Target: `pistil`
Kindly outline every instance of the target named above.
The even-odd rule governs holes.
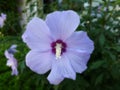
[[[62,46],[60,43],[56,43],[55,50],[56,48],[56,59],[60,59],[61,58]]]

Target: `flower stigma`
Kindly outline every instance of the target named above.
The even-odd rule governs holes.
[[[56,59],[60,59],[62,54],[65,52],[66,52],[66,47],[67,47],[66,43],[65,43],[61,40],[57,39],[59,40],[55,40],[57,41],[51,43],[52,50],[53,54],[55,54]]]
[[[61,58],[62,46],[60,43],[56,43],[55,50],[56,48],[56,59],[60,59]]]

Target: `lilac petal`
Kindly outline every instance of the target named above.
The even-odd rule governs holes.
[[[47,50],[51,48],[50,45],[52,41],[51,40],[50,34],[51,36],[49,29],[44,21],[36,17],[34,18],[28,23],[27,28],[23,35],[22,36],[24,42],[27,43],[27,44],[29,47],[31,49],[43,51]]]
[[[14,44],[8,49],[8,51],[10,54],[14,54],[15,53],[19,51],[15,49],[18,47],[16,46],[18,45]]]
[[[58,66],[54,65],[48,77],[47,78],[51,85],[52,84],[57,85],[62,81],[64,80],[64,78],[61,74],[61,73],[57,67]]]
[[[77,73],[81,73],[87,69],[87,63],[90,57],[90,54],[89,53],[79,52],[68,50],[68,54],[67,52],[66,55],[70,61],[72,66],[75,72],[76,71]]]
[[[11,67],[12,66],[18,67],[17,66],[17,61],[12,54],[10,54],[7,61],[6,65]]]
[[[39,74],[43,74],[50,70],[51,68],[52,59],[53,59],[51,51],[46,52],[34,51],[33,50],[29,52],[26,57],[26,64],[30,69]]]
[[[18,47],[16,46],[18,45],[14,44],[12,45],[11,45],[10,49],[16,49]]]
[[[10,74],[14,75],[18,75],[17,65],[17,61],[14,57],[13,54],[9,53],[8,52],[6,49],[5,54],[6,58],[8,59],[6,65],[10,67],[11,67],[12,71],[12,73]]]
[[[6,14],[2,13],[1,14],[1,18],[2,16],[3,20],[6,20]]]
[[[13,61],[14,65],[12,66],[15,66],[17,69],[18,64],[16,59],[14,57],[10,59]]]
[[[6,15],[2,13],[1,12],[0,21],[0,27],[2,28],[4,26],[4,22],[6,19]]]
[[[68,47],[66,48],[73,50],[77,50],[75,51],[81,52],[92,53],[92,52],[94,48],[94,44],[92,40],[88,37],[86,32],[82,31],[78,31],[80,32],[74,32],[71,37],[66,40],[67,45]]]
[[[14,65],[13,60],[9,59],[9,61],[8,59],[6,65],[12,67],[10,66]]]
[[[72,67],[70,62],[68,58],[67,57],[63,55],[60,62],[56,62],[58,63],[58,67],[62,74],[65,78],[70,78],[74,80],[76,79],[76,74]]]
[[[0,27],[1,29],[4,25],[4,21],[2,17],[0,17]]]
[[[16,67],[12,66],[12,75],[18,75],[18,71]]]
[[[64,53],[61,58],[57,60],[56,58],[54,62],[53,61],[53,66],[56,65],[56,67],[64,78],[70,78],[74,80],[75,80],[76,76],[76,74],[71,65],[71,64],[69,60],[65,55]]]
[[[48,79],[51,84],[55,84],[56,85],[60,83],[62,81],[63,81],[64,78],[70,78],[74,80],[75,80],[76,76],[76,74],[72,67],[70,62],[66,56],[62,56],[61,59],[56,60],[56,58],[53,62],[52,65],[52,69],[48,77]]]
[[[52,13],[47,15],[46,20],[46,22],[51,31],[54,36],[54,39],[60,39],[64,40],[70,36],[76,29],[78,26],[80,22],[80,18],[78,14],[75,12],[71,10],[67,10],[69,11],[63,11],[59,12],[61,11],[56,11]]]
[[[4,54],[7,59],[10,59],[13,55],[8,53],[7,49]]]

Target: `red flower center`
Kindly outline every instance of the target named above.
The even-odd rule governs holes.
[[[59,40],[55,40],[57,41],[51,43],[52,51],[55,55],[57,52],[56,51],[58,44],[60,47],[58,48],[61,48],[60,56],[61,55],[65,52],[66,52],[66,47],[67,47],[66,43],[65,43],[61,40],[57,39]]]

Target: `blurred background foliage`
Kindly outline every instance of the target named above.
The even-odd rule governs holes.
[[[0,28],[0,90],[54,90],[120,90],[120,0],[0,0],[0,13],[4,13],[7,14],[7,19],[3,28]],[[56,86],[50,85],[46,78],[48,74],[48,73],[44,75],[39,75],[33,72],[28,68],[26,67],[25,62],[25,56],[26,54],[29,50],[26,45],[22,42],[21,36],[24,30],[25,30],[25,26],[30,19],[35,16],[37,16],[41,18],[45,18],[46,15],[51,12],[58,10],[69,10],[67,9],[71,9],[75,11],[79,14],[81,18],[81,22],[77,30],[83,30],[87,32],[90,38],[94,41],[95,49],[92,55],[88,64],[88,68],[85,72],[81,74],[77,74],[77,77],[75,81],[69,79],[65,79],[59,86]],[[17,76],[11,76],[11,70],[10,68],[6,66],[6,59],[4,55],[4,51],[9,48],[12,44],[17,44],[19,52],[15,54],[15,56],[18,60],[19,65],[18,70],[19,68],[19,75]]]
[[[10,0],[7,0],[3,1],[5,0],[0,0],[0,13],[5,13],[7,15],[7,19],[5,23],[5,26],[1,29],[0,27],[0,32],[5,35],[17,35],[21,32],[21,28],[19,24],[20,17],[18,16],[20,16],[18,10],[18,0],[12,0],[8,1]]]

